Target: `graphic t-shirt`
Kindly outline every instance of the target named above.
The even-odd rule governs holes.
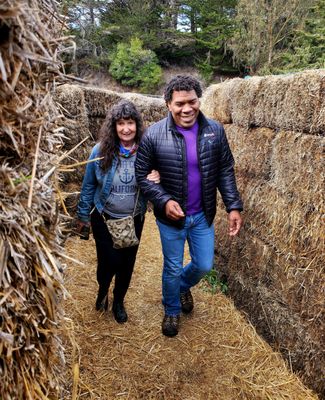
[[[134,165],[136,157],[136,153],[128,158],[119,156],[119,163],[113,179],[111,191],[104,207],[104,212],[115,218],[121,218],[133,214],[137,191],[137,186],[135,176],[135,170]],[[138,203],[135,215],[139,213],[139,201]]]

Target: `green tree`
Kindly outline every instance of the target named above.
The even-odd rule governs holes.
[[[271,72],[274,67],[278,64],[284,50],[288,48],[294,37],[296,30],[301,28],[304,24],[310,4],[313,0],[307,4],[304,0],[240,0],[236,9],[236,16],[234,21],[236,26],[236,30],[228,45],[232,51],[235,65],[245,68],[250,74],[254,74],[262,69]]]
[[[133,37],[137,37],[141,38],[145,48],[151,49],[155,49],[161,40],[159,37],[159,30],[161,33],[162,25],[162,6],[161,2],[154,0],[115,0],[110,2],[106,10],[101,14],[101,24],[111,35],[112,43],[116,44],[122,42],[129,42]]]
[[[312,5],[309,11],[309,15],[302,29],[296,32],[296,36],[292,46],[289,50],[282,55],[282,64],[277,71],[281,72],[302,70],[308,68],[325,68],[325,0],[319,0],[313,5]]]
[[[235,7],[238,0],[222,0],[217,2],[213,0],[208,0],[203,2],[199,0],[189,0],[186,2],[182,3],[182,15],[185,17],[180,21],[183,29],[187,29],[192,37],[195,41],[195,62],[207,80],[213,73],[217,69],[229,68],[231,61],[226,49],[226,44],[233,33],[233,19],[235,12]]]
[[[118,43],[116,53],[113,54],[109,71],[113,77],[124,85],[139,88],[140,91],[147,93],[155,89],[161,82],[161,78],[162,74],[161,69],[157,62],[157,58],[154,52],[150,50],[143,49],[143,44],[141,40],[137,38],[132,38],[130,43]]]
[[[63,13],[68,16],[68,24],[70,31],[75,37],[78,52],[81,57],[90,55],[94,57],[98,56],[101,52],[102,48],[102,36],[104,36],[100,26],[100,17],[106,11],[107,2],[103,0],[64,0],[61,4]]]

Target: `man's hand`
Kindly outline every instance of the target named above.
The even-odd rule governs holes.
[[[243,224],[243,221],[240,212],[237,210],[232,210],[228,215],[229,235],[232,236],[236,236],[239,232]]]
[[[166,217],[170,219],[176,221],[184,217],[185,215],[179,204],[175,201],[174,200],[170,200],[166,203],[165,207]]]
[[[155,183],[158,184],[160,183],[160,175],[158,171],[157,170],[153,170],[147,175],[146,179]]]

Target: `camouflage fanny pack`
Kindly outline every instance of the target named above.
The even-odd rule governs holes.
[[[118,249],[135,246],[139,244],[139,241],[136,235],[135,227],[134,222],[134,216],[139,196],[139,189],[138,189],[135,203],[133,213],[132,215],[123,218],[117,219],[107,219],[107,220],[103,217],[109,232],[112,238],[114,248]]]

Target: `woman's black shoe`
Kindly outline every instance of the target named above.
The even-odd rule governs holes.
[[[107,290],[105,290],[105,291],[100,288],[98,292],[98,295],[96,300],[95,307],[97,311],[107,311],[108,307],[108,297]]]
[[[119,302],[117,303],[113,303],[112,309],[115,320],[119,323],[124,323],[127,321],[128,317],[128,316],[124,307],[123,302]]]

